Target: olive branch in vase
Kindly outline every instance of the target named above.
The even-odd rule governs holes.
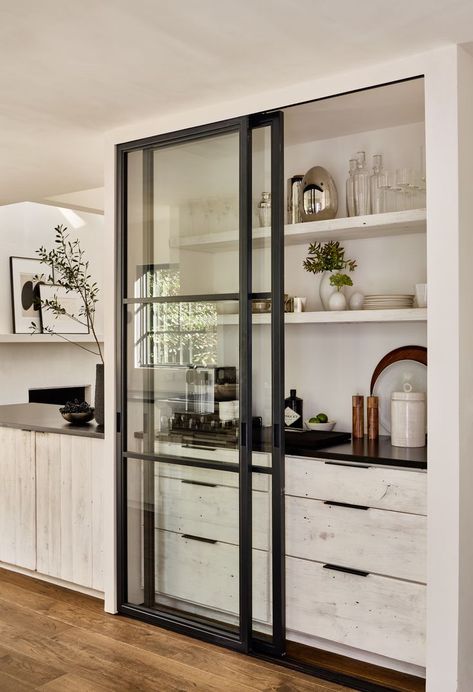
[[[62,316],[67,316],[75,322],[90,329],[97,348],[96,351],[65,336],[50,326],[43,327],[43,333],[57,336],[74,345],[99,357],[101,362],[104,363],[102,350],[96,332],[95,321],[99,290],[89,273],[89,261],[85,259],[85,253],[80,246],[79,239],[71,241],[66,227],[58,224],[55,228],[55,244],[53,249],[48,251],[44,246],[35,251],[42,263],[49,267],[48,283],[63,288],[66,293],[72,293],[78,295],[81,300],[81,306],[77,313],[68,312],[55,295],[50,299],[37,298],[37,304],[41,309],[50,311],[56,319]],[[41,333],[36,324],[32,322],[30,326],[31,334]]]

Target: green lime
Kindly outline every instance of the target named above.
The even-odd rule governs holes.
[[[324,413],[319,413],[316,417],[316,422],[323,423],[327,423],[328,421],[328,416]]]
[[[317,417],[316,417],[311,417],[308,422],[312,424],[320,422],[319,421]]]

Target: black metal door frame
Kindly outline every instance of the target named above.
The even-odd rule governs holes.
[[[280,542],[284,537],[282,494],[281,480],[283,455],[282,440],[282,369],[279,365],[283,344],[283,299],[282,295],[283,201],[282,162],[274,166],[282,152],[282,130],[280,113],[266,116],[244,117],[124,144],[117,147],[117,343],[121,346],[117,358],[117,446],[118,612],[218,644],[246,652],[260,648],[267,653],[281,654],[284,640],[284,584],[282,564],[284,549]],[[156,612],[153,607],[154,575],[154,463],[159,458],[151,453],[154,436],[153,415],[145,410],[144,437],[149,441],[143,454],[127,451],[126,389],[127,385],[127,309],[130,304],[141,302],[127,297],[127,182],[128,178],[127,155],[135,151],[143,150],[144,249],[148,257],[152,256],[152,224],[153,186],[152,152],[157,148],[229,132],[240,132],[240,295],[239,361],[241,389],[240,412],[239,506],[240,510],[239,581],[240,623],[238,636],[203,623],[193,623],[185,616]],[[272,344],[276,351],[273,355],[273,505],[273,620],[274,646],[252,640],[252,482],[252,402],[251,389],[252,343],[251,283],[252,251],[252,128],[271,124],[272,164],[277,170],[272,173],[273,198],[272,241],[272,287],[273,309]],[[139,606],[127,602],[127,558],[126,459],[142,460],[145,468],[144,485],[146,506],[145,513],[145,540],[149,553],[144,572],[144,604]],[[172,459],[178,463],[216,469],[216,463],[195,462],[190,464],[188,459]],[[222,463],[217,466],[222,470],[236,472],[233,466]],[[151,387],[154,374],[150,369]]]

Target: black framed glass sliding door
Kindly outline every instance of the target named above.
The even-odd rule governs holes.
[[[264,499],[258,487],[269,487],[275,456],[280,457],[279,430],[272,411],[269,428],[270,462],[256,479],[253,442],[259,418],[254,416],[252,390],[253,289],[252,264],[254,240],[252,172],[253,168],[252,129],[260,124],[243,118],[123,145],[118,150],[120,260],[119,311],[121,358],[118,378],[120,418],[118,469],[119,545],[119,611],[241,650],[252,648],[254,618],[267,621],[270,630],[264,633],[265,645],[273,646],[273,563],[274,539],[270,535],[272,516],[263,541],[255,545],[253,505],[274,509],[270,490]],[[266,246],[274,253],[271,229],[267,229]],[[269,293],[280,285],[272,280]]]

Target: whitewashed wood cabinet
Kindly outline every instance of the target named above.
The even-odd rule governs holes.
[[[2,451],[0,494],[0,561],[5,563],[32,570],[36,569],[36,534],[35,485],[36,481],[35,466],[35,433],[31,431],[4,427],[0,427],[0,447]]]
[[[95,438],[47,433],[36,433],[36,493],[37,515],[37,571],[63,580],[99,591],[103,589],[103,441]]]
[[[308,637],[318,638],[315,645],[320,646],[320,639],[418,666],[425,666],[426,561],[426,472],[409,469],[384,468],[373,464],[353,465],[299,457],[286,456],[286,544],[287,616],[288,638],[306,642]]]

